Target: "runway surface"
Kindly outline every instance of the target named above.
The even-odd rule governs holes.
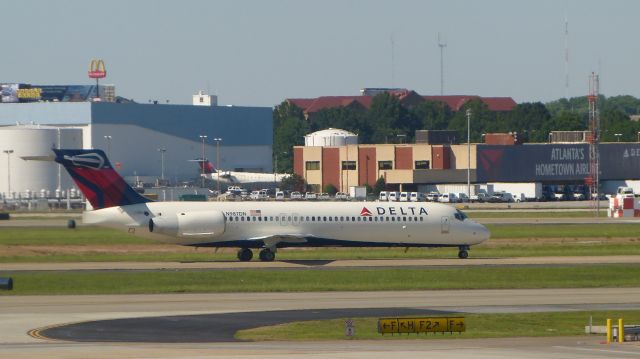
[[[21,271],[117,270],[187,270],[244,269],[338,269],[353,268],[374,268],[441,267],[474,266],[514,266],[604,264],[640,264],[640,255],[627,255],[625,256],[576,256],[542,257],[490,258],[446,259],[380,259],[358,260],[299,260],[266,262],[256,261],[247,262],[231,261],[183,262],[79,262],[57,263],[0,263],[0,270],[2,274]]]
[[[400,344],[393,341],[386,341],[382,344],[373,342],[247,343],[230,344],[180,345],[128,343],[108,344],[93,343],[83,344],[37,339],[26,334],[31,330],[48,326],[99,320],[221,314],[227,313],[305,310],[340,309],[349,315],[349,309],[354,309],[354,313],[363,308],[410,308],[422,310],[475,312],[503,312],[560,311],[590,309],[640,309],[640,288],[603,288],[595,289],[497,290],[455,290],[433,291],[283,293],[115,295],[54,296],[0,296],[0,357],[71,358],[92,356],[133,358],[139,357],[182,358],[205,356],[244,358],[306,357],[319,358],[339,357],[348,358],[385,358],[389,355],[432,355],[448,353],[447,358],[539,357],[542,352],[548,358],[603,357],[626,357],[640,354],[640,347],[631,345],[614,347],[600,346],[597,339],[582,336],[576,343],[566,339],[522,339],[469,341],[465,340],[443,341],[404,341]],[[172,322],[173,330],[180,331],[180,323]]]

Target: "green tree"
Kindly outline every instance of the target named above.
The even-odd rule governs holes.
[[[426,101],[419,104],[409,112],[420,122],[420,129],[433,130],[443,130],[447,129],[448,124],[452,116],[452,112],[448,105],[444,102],[436,101]]]
[[[373,187],[372,191],[374,195],[379,196],[380,192],[385,190],[386,188],[386,183],[385,179],[381,176],[375,183]]]
[[[307,187],[304,178],[296,174],[293,174],[289,176],[282,179],[280,186],[281,190],[305,192]]]
[[[277,166],[276,171],[282,173],[293,173],[293,146],[304,144],[304,137],[309,131],[309,125],[303,114],[301,109],[285,100],[284,102],[274,108],[273,115],[273,146],[274,162],[277,155]]]
[[[323,192],[326,193],[327,193],[332,196],[334,196],[338,191],[338,189],[332,184],[326,184],[323,188]]]
[[[382,93],[374,97],[368,113],[369,121],[373,129],[371,139],[373,143],[394,143],[399,142],[400,136],[404,136],[407,142],[411,141],[414,136],[415,130],[421,128],[419,121],[415,116],[411,116],[405,107],[401,103],[398,98],[388,93]]]
[[[460,142],[466,142],[467,134],[467,122],[466,111],[471,110],[471,119],[469,125],[471,134],[470,138],[471,142],[482,142],[482,133],[493,132],[504,132],[504,129],[497,125],[495,120],[497,115],[493,112],[488,110],[487,105],[478,99],[468,101],[458,112],[457,110],[449,124],[448,129],[458,131],[461,135]]]

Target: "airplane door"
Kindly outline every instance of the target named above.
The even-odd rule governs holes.
[[[450,217],[446,216],[442,216],[444,217],[441,217],[441,233],[444,234],[448,234],[450,229]]]

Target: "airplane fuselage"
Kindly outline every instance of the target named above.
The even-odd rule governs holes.
[[[174,244],[202,246],[254,248],[267,247],[274,248],[294,246],[397,246],[409,247],[470,246],[488,239],[489,233],[485,227],[469,219],[454,207],[442,204],[423,202],[409,203],[371,202],[286,202],[153,202],[108,208],[85,212],[84,223],[123,229],[135,235],[146,236]]]

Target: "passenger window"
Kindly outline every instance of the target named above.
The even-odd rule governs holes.
[[[323,221],[326,222],[327,221],[327,217],[325,216],[323,216]]]
[[[329,221],[332,221],[332,217],[329,217]]]
[[[292,218],[293,217],[289,216],[287,218],[290,223],[292,219]]]
[[[395,217],[391,217],[391,219],[394,223],[395,221]]]
[[[335,215],[334,219],[337,223],[338,220],[338,217],[336,216]]]
[[[356,221],[355,217],[352,217],[352,222],[355,222]]]
[[[405,222],[406,222],[406,217],[402,217],[402,221]]]
[[[310,222],[310,218],[308,215],[306,218],[307,223],[309,220]]]
[[[408,221],[411,222],[412,220],[412,218],[410,217],[408,217]]]
[[[258,221],[262,221],[262,217],[258,217]]]
[[[423,221],[423,217],[420,217],[420,221],[422,222]]]
[[[340,221],[344,221],[344,217],[342,215],[340,218]]]

